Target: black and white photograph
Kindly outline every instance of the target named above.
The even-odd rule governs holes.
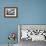
[[[18,15],[18,8],[16,7],[5,7],[4,10],[4,16],[7,17],[17,17]]]
[[[20,33],[20,40],[25,40],[38,41],[46,41],[46,25],[28,25],[24,24],[26,25],[19,25],[20,31],[19,29]]]

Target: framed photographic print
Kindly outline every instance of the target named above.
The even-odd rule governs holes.
[[[37,41],[46,41],[46,25],[42,24],[19,24],[18,27],[18,39],[19,37],[18,41],[20,42],[21,40],[25,40],[28,41],[26,40]]]
[[[4,17],[8,17],[13,18],[18,16],[18,8],[16,7],[5,7],[4,10]]]

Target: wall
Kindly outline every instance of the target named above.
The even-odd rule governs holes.
[[[17,28],[17,24],[46,24],[46,0],[0,0],[0,44],[7,44],[8,42],[7,35],[8,37],[9,32],[18,32]],[[4,7],[8,7],[11,6],[12,8],[12,6],[16,7],[17,5],[18,9],[18,18],[4,18]],[[16,42],[17,42],[17,41],[16,40]]]

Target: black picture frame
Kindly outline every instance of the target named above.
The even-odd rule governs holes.
[[[17,18],[18,16],[18,7],[4,7],[4,17],[7,18]]]

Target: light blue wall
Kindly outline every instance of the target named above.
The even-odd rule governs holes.
[[[11,32],[17,32],[18,31],[17,28],[17,24],[46,24],[46,0],[0,0],[0,44],[3,43],[8,43],[8,41],[7,37],[10,31]],[[4,18],[4,7],[10,7],[8,6],[14,7],[18,7],[18,18]],[[17,42],[17,41],[16,40],[16,42]]]

